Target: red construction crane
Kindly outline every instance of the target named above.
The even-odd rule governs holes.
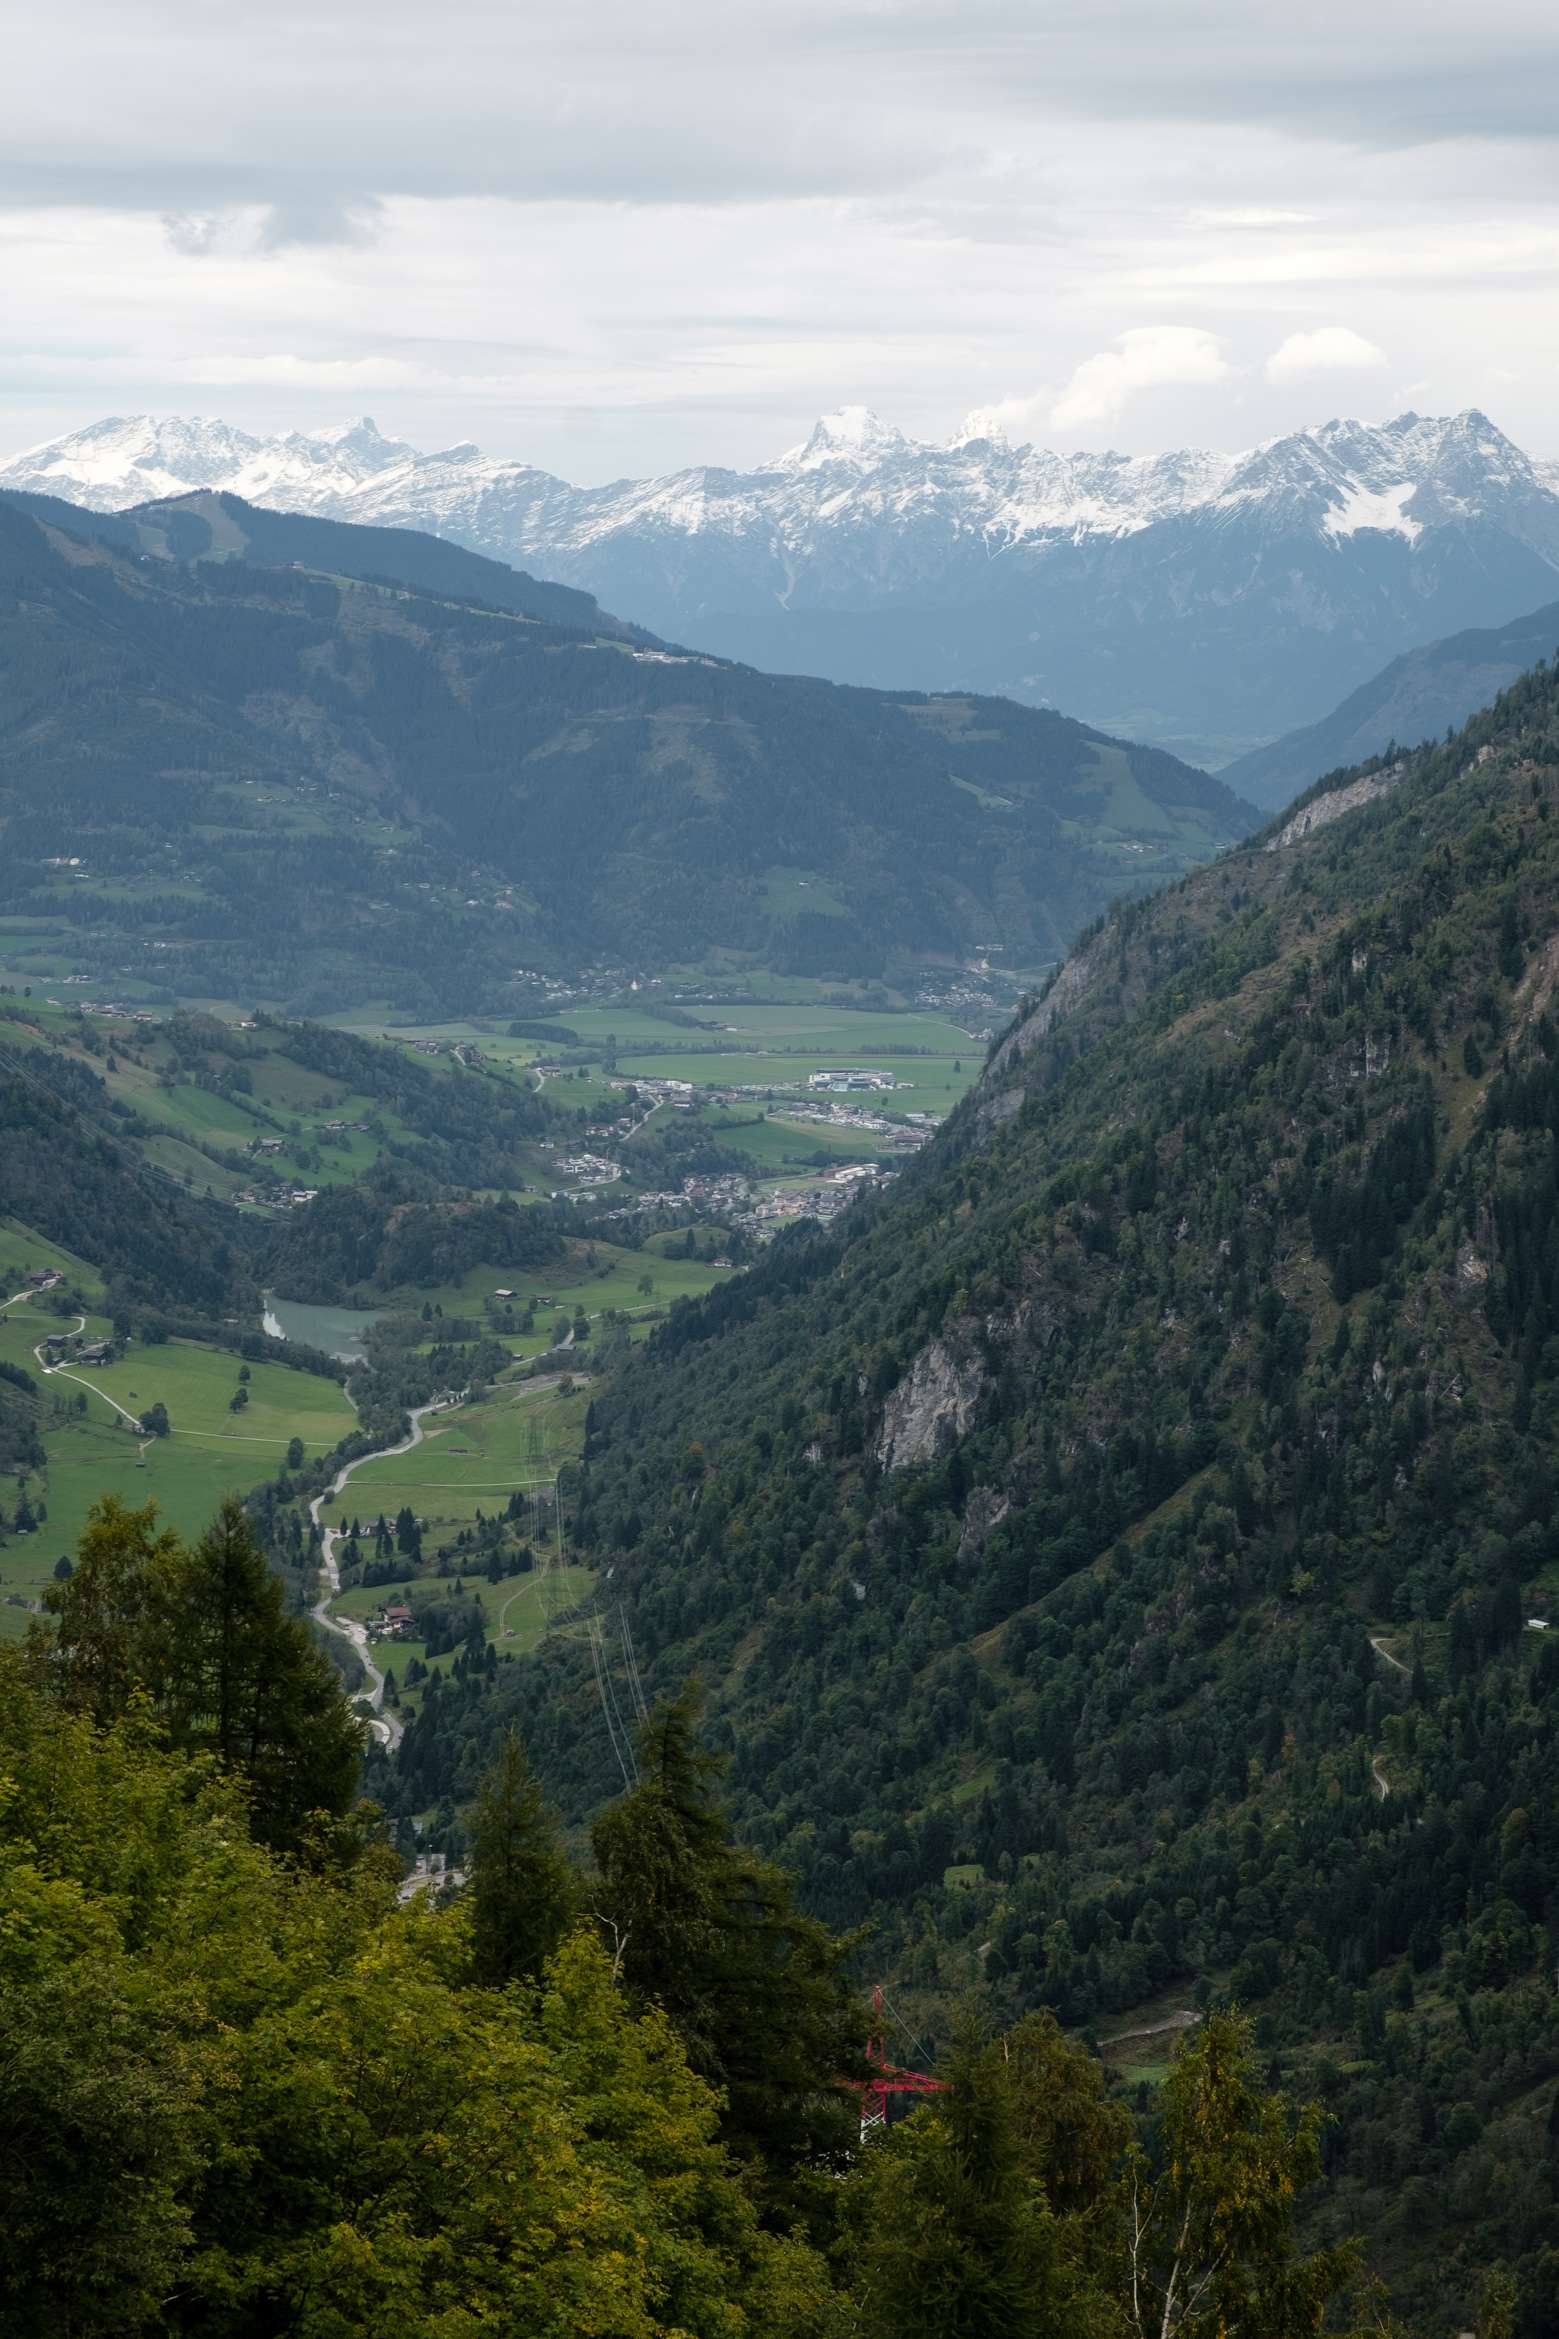
[[[928,2075],[891,2064],[886,2057],[882,2033],[883,1993],[880,1985],[873,1990],[872,2006],[873,2026],[866,2043],[866,2059],[875,2075],[861,2090],[861,2111],[860,2132],[862,2141],[888,2124],[890,2100],[895,2097],[924,2097],[943,2091],[946,2084]]]

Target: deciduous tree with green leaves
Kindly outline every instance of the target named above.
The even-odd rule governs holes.
[[[1323,2112],[1314,2102],[1292,2109],[1283,2097],[1266,2095],[1256,2081],[1252,2026],[1234,2012],[1211,2015],[1177,2054],[1164,2087],[1153,2152],[1132,2151],[1124,2180],[1126,2197],[1124,2291],[1129,2331],[1140,2339],[1314,2339],[1328,2307],[1358,2270],[1358,2252],[1349,2245],[1303,2255],[1295,2235],[1296,2198],[1318,2173]]]

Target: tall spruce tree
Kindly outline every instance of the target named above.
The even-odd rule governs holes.
[[[253,1833],[274,1848],[296,1848],[316,1816],[341,1817],[355,1797],[363,1738],[336,1673],[302,1620],[286,1615],[281,1582],[269,1566],[240,1502],[229,1496],[194,1549],[174,1554],[160,1573],[161,1644],[150,1660],[171,1739],[192,1751],[209,1751],[248,1782]]]
[[[693,1683],[657,1706],[640,1732],[640,1782],[598,1818],[591,1835],[600,1875],[599,1911],[619,1958],[622,1976],[638,2001],[659,2004],[679,2032],[693,2066],[725,2095],[722,2137],[755,2174],[767,2212],[781,2218],[823,2206],[819,2178],[844,2166],[855,2137],[856,2107],[847,2082],[864,2076],[864,2014],[845,1968],[855,1945],[797,1910],[791,1878],[734,1843],[716,1785],[724,1765],[697,1740],[700,1693]]]
[[[576,1883],[518,1733],[509,1731],[494,1763],[484,1776],[468,1824],[468,1846],[472,1867],[473,1964],[476,1980],[490,1987],[536,1977],[569,1928],[577,1903]]]
[[[951,2059],[946,2093],[870,2147],[849,2205],[851,2278],[862,2339],[1079,2339],[1111,2328],[1103,2298],[1080,2267],[1069,2264],[1043,2191],[1029,2178],[1019,2133],[1010,2067],[1000,2047],[984,2047],[965,2030]]]
[[[278,1850],[299,1848],[317,1817],[340,1818],[356,1795],[363,1737],[337,1675],[302,1620],[287,1616],[281,1583],[269,1566],[240,1502],[229,1496],[200,1542],[190,1549],[158,1524],[155,1503],[133,1511],[111,1496],[92,1508],[72,1576],[49,1590],[48,1603],[58,1620],[46,1671],[62,1701],[104,1727],[116,1722],[139,1694],[179,1749],[211,1755],[246,1781],[253,1833]]]

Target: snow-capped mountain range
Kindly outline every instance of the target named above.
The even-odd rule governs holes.
[[[587,488],[464,444],[428,454],[382,435],[368,419],[325,431],[259,438],[215,419],[149,416],[107,419],[0,465],[0,483],[113,511],[201,486],[276,508],[426,530],[595,593],[607,606],[664,634],[766,666],[894,687],[997,690],[1216,760],[1319,715],[1400,651],[1463,626],[1497,624],[1554,597],[1559,563],[1559,466],[1529,459],[1481,413],[1326,423],[1237,454],[1188,450],[1148,457],[1012,446],[977,413],[945,445],[911,439],[861,406],[824,416],[805,440],[751,473],[705,468]]]

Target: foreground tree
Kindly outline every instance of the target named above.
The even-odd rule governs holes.
[[[1049,2204],[1024,2164],[1010,2070],[1001,2050],[964,2035],[950,2061],[947,2092],[872,2145],[850,2190],[845,2259],[863,2339],[1080,2339],[1109,2330],[1102,2302],[1066,2258]]]
[[[363,1736],[334,1669],[315,1644],[305,1621],[286,1615],[281,1583],[269,1566],[240,1503],[230,1497],[193,1550],[158,1525],[155,1503],[131,1511],[116,1498],[105,1498],[90,1512],[73,1575],[50,1589],[46,1602],[58,1620],[53,1643],[34,1652],[58,1697],[102,1727],[114,1723],[140,1697],[176,1746],[189,1753],[209,1753],[248,1784],[252,1832],[275,1848],[299,1849],[318,1816],[341,1819],[356,1794]]]
[[[577,1886],[517,1732],[509,1731],[496,1761],[482,1781],[467,1830],[472,1876],[470,1895],[474,1975],[485,1986],[500,1987],[511,1981],[535,1978],[570,1927],[577,1905]]]
[[[628,1988],[638,2002],[664,2008],[697,2071],[725,2094],[724,2139],[759,2176],[770,2211],[782,2215],[810,2208],[824,2214],[824,2172],[843,2169],[853,2146],[857,2110],[845,2082],[864,2077],[862,2013],[844,1967],[854,1945],[796,1910],[792,1880],[734,1843],[716,1788],[723,1764],[697,1741],[699,1694],[691,1683],[676,1698],[659,1704],[640,1733],[640,1782],[597,1820],[591,1836],[600,1875],[598,1909]]]
[[[287,1616],[281,1583],[268,1564],[240,1503],[230,1496],[194,1549],[172,1553],[160,1570],[157,1621],[162,1645],[150,1652],[148,1665],[173,1742],[192,1751],[208,1751],[248,1781],[253,1831],[261,1841],[283,1849],[299,1848],[317,1814],[339,1819],[356,1795],[363,1737],[337,1675],[302,1619]]]
[[[1303,2256],[1293,2230],[1297,2195],[1318,2175],[1322,2111],[1313,2102],[1292,2113],[1284,2098],[1264,2096],[1257,2082],[1251,2025],[1232,2013],[1212,2015],[1178,2054],[1164,2087],[1154,2154],[1132,2153],[1126,2176],[1125,2293],[1130,2330],[1142,2339],[1312,2339],[1330,2305],[1357,2273],[1358,2253],[1347,2246]]]
[[[155,1502],[134,1510],[111,1495],[92,1506],[71,1574],[46,1590],[43,1607],[57,1618],[48,1672],[63,1703],[103,1727],[123,1716],[137,1688],[145,1689],[161,1579],[179,1551],[178,1540],[170,1530],[158,1528]]]
[[[8,2189],[0,2242],[0,2327],[70,2339],[356,2339],[371,2333],[583,2339],[836,2339],[837,2304],[824,2262],[804,2245],[765,2234],[741,2174],[719,2142],[719,2103],[660,2014],[633,2012],[596,1940],[576,1932],[549,1963],[541,1989],[503,2000],[470,1984],[467,1909],[396,1908],[390,1880],[281,1858],[245,1835],[240,1782],[157,1742],[136,1713],[104,1730],[64,1709],[16,1653],[0,1650],[0,2155]]]

